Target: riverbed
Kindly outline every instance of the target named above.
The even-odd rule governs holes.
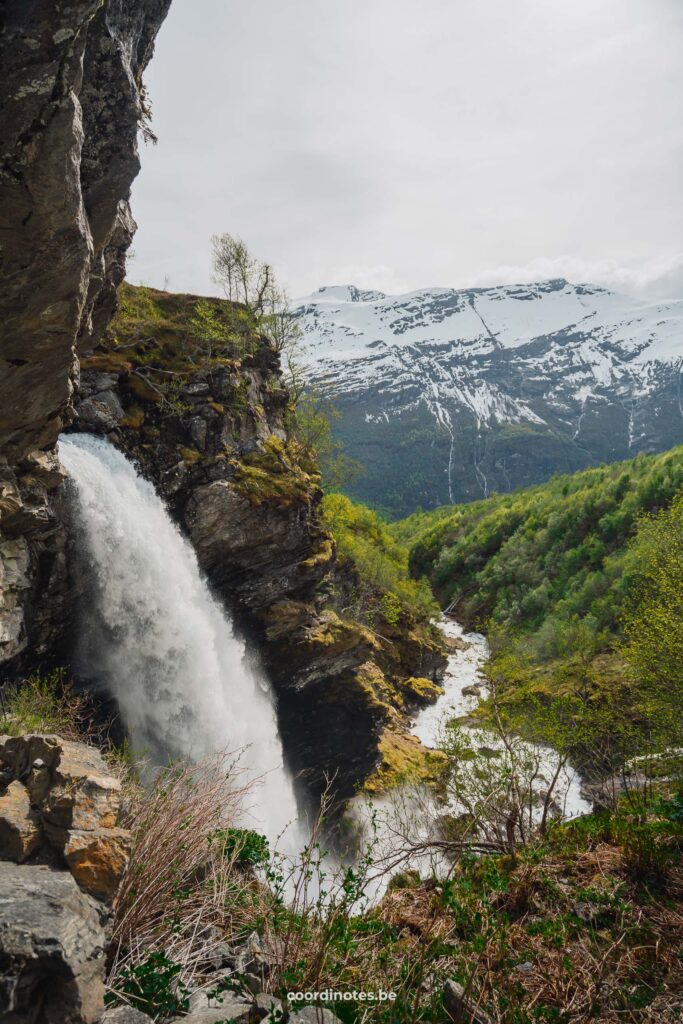
[[[418,712],[411,725],[411,731],[427,748],[438,748],[442,732],[450,720],[461,719],[469,726],[468,720],[481,701],[489,695],[483,668],[489,656],[489,648],[485,637],[480,633],[466,632],[461,624],[451,617],[444,615],[439,624],[450,650],[447,666],[442,684],[444,692],[434,704]],[[590,812],[592,805],[581,794],[581,777],[569,764],[562,768],[556,785],[554,802],[562,818],[567,820]],[[540,754],[542,762],[543,775],[539,777],[539,792],[549,776],[553,776],[558,763],[558,755],[551,747],[527,744],[517,741],[521,749]],[[489,732],[472,724],[472,733],[475,743],[479,741],[482,748],[502,749],[502,742]]]

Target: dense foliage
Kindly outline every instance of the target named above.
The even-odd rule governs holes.
[[[670,733],[670,724],[679,725],[681,705],[683,701],[683,494],[675,498],[670,507],[641,520],[637,534],[627,552],[626,565],[631,583],[631,591],[623,619],[626,642],[623,648],[624,655],[641,684],[651,716],[661,717],[661,709],[668,709],[674,721],[669,723],[667,714],[659,726]]]
[[[327,494],[323,504],[324,523],[335,539],[339,561],[353,569],[358,581],[355,594],[351,596],[355,617],[368,618],[379,618],[393,625],[402,618],[426,620],[439,615],[427,581],[412,579],[409,574],[407,549],[393,538],[379,516],[367,507],[353,502],[342,494]]]
[[[534,634],[540,657],[557,655],[569,636],[567,625],[580,617],[595,634],[616,631],[632,581],[634,560],[627,555],[627,543],[636,533],[640,515],[666,507],[683,487],[683,448],[662,455],[638,457],[632,461],[554,478],[546,484],[468,505],[413,516],[395,528],[395,535],[406,540],[412,535],[411,568],[415,574],[428,573],[443,604],[455,603],[459,614],[472,624],[492,623]]]
[[[539,730],[549,740],[548,708],[562,698],[570,731],[566,746],[572,758],[598,774],[624,774],[634,756],[648,759],[650,774],[661,774],[662,752],[680,747],[683,737],[679,711],[683,681],[683,449],[553,479],[544,485],[470,505],[418,515],[391,529],[400,539],[415,537],[411,553],[412,571],[429,573],[443,604],[453,603],[456,613],[468,623],[486,628],[493,652],[486,671],[495,693],[509,705],[522,705],[531,729],[533,716],[547,723]],[[540,706],[542,714],[531,716],[531,708]]]

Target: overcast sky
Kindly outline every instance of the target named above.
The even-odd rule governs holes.
[[[395,292],[423,287],[518,281],[561,275],[662,295],[683,295],[683,0],[174,0],[147,75],[159,145],[142,147],[143,169],[133,191],[134,214],[140,225],[128,277],[154,286],[211,293],[209,237],[225,230],[243,237],[257,255],[271,262],[293,295],[302,295],[324,284],[350,283]]]

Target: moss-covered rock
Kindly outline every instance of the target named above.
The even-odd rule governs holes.
[[[206,300],[125,285],[121,293],[121,308],[106,337],[84,361],[81,394],[102,398],[102,389],[112,391],[124,412],[114,429],[102,418],[99,429],[140,464],[143,473],[154,482],[193,544],[203,571],[249,632],[277,692],[281,731],[290,768],[314,801],[333,777],[335,792],[343,801],[385,760],[378,743],[389,722],[400,734],[400,716],[417,703],[433,699],[436,678],[445,662],[443,647],[423,608],[411,607],[411,595],[426,595],[410,580],[396,544],[389,554],[398,561],[403,590],[397,606],[390,589],[372,584],[359,605],[356,595],[365,585],[351,558],[336,558],[335,540],[321,514],[320,474],[311,455],[288,431],[288,393],[282,382],[278,357],[267,338],[260,336],[243,310],[218,299]],[[204,304],[223,333],[218,349],[207,347],[197,323],[197,312]],[[93,429],[92,422],[76,420],[75,428]],[[372,544],[378,528],[371,524]]]
[[[421,706],[434,704],[444,692],[443,688],[430,679],[423,677],[410,677],[402,682],[400,688],[407,701]]]
[[[364,789],[371,793],[385,792],[389,789],[403,784],[432,783],[437,781],[446,759],[442,752],[426,749],[416,737],[393,728],[386,728],[382,734],[378,747],[381,760],[378,766],[365,782]]]

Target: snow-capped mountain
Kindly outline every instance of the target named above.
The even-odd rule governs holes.
[[[643,302],[602,288],[556,280],[530,285],[461,290],[428,289],[399,296],[363,291],[351,286],[324,288],[294,303],[303,335],[303,357],[309,378],[330,395],[342,415],[335,429],[349,453],[365,465],[366,473],[354,486],[355,495],[398,515],[452,501],[465,501],[544,480],[554,473],[571,471],[599,462],[628,458],[640,451],[663,450],[683,441],[683,410],[680,381],[683,364],[683,300],[655,303]]]

